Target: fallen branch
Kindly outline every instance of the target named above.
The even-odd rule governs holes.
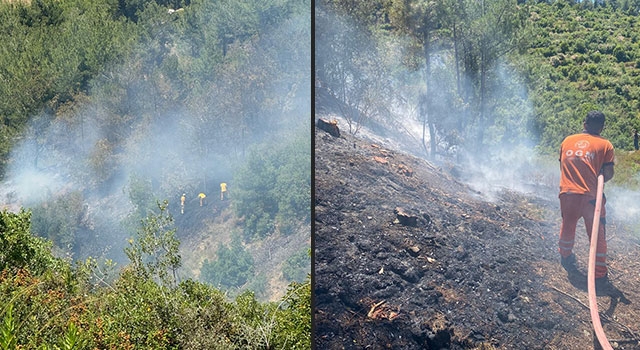
[[[587,305],[578,299],[576,297],[565,292],[552,286],[551,288],[556,291],[572,299],[578,303],[582,306],[587,309],[589,309],[588,305]]]
[[[376,312],[375,314],[375,309],[380,306],[387,302],[384,300],[378,303],[374,304],[370,309],[367,316],[370,318],[375,318]]]

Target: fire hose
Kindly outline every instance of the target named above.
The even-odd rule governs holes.
[[[598,177],[596,201],[592,228],[591,233],[589,258],[588,267],[588,292],[590,312],[595,333],[600,344],[604,350],[613,350],[602,328],[596,300],[595,271],[596,250],[598,238],[598,233],[600,221],[600,216],[602,203],[604,182],[604,177],[601,173]]]

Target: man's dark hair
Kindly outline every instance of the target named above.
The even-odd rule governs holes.
[[[604,113],[603,113],[599,111],[592,111],[588,113],[586,118],[584,118],[584,122],[587,126],[589,129],[596,130],[602,128],[604,125]]]

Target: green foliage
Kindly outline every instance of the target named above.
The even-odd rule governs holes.
[[[13,317],[13,305],[9,304],[6,308],[2,323],[0,327],[0,349],[5,350],[11,350],[16,349],[17,342],[16,337],[16,326],[15,321]]]
[[[311,255],[310,249],[304,249],[294,254],[285,260],[282,270],[284,278],[289,281],[293,281],[302,282],[307,276],[310,272],[310,263]]]
[[[623,186],[631,190],[636,190],[640,189],[640,171],[640,152],[634,152],[630,153],[622,151],[618,151],[616,154],[615,175],[611,182],[617,185]]]
[[[311,181],[310,150],[309,139],[305,136],[298,135],[287,142],[276,144],[269,142],[251,150],[243,167],[236,172],[234,179],[237,188],[234,198],[234,206],[237,216],[245,218],[244,231],[244,239],[256,239],[272,233],[277,225],[281,233],[287,234],[293,232],[293,225],[297,222],[309,222],[310,214],[310,197]]]
[[[287,292],[283,298],[279,309],[281,310],[278,314],[277,320],[276,335],[277,343],[284,345],[290,349],[309,349],[311,346],[311,325],[308,321],[311,316],[311,286],[310,279],[308,276],[305,282],[300,283],[294,282],[289,285]]]
[[[253,293],[247,292],[236,299],[237,309],[242,319],[246,320],[244,324],[244,336],[248,344],[253,344],[252,348],[272,348],[307,349],[311,348],[311,325],[309,321],[311,314],[311,285],[308,278],[304,283],[291,283],[285,295],[277,305],[260,305],[253,297]]]
[[[82,335],[76,325],[72,321],[68,327],[68,328],[60,342],[57,349],[64,350],[76,350],[83,349],[87,348],[88,342]]]
[[[386,116],[386,111],[391,103],[392,87],[389,80],[385,78],[389,73],[388,66],[384,64],[384,46],[378,45],[373,34],[367,31],[364,26],[368,20],[377,20],[370,17],[372,8],[376,5],[366,1],[352,7],[353,4],[335,4],[325,1],[321,1],[316,3],[316,28],[323,36],[316,36],[316,52],[321,54],[316,54],[315,68],[318,80],[340,102],[337,106],[347,123],[348,131],[352,134],[357,134],[363,125],[370,124],[371,120],[378,120]],[[333,12],[352,14],[353,18],[343,18]]]
[[[166,200],[162,203],[156,203],[160,212],[156,215],[150,214],[142,223],[141,229],[137,232],[137,236],[129,241],[129,247],[125,248],[125,252],[131,263],[131,267],[134,274],[143,279],[157,278],[165,285],[172,285],[177,283],[177,278],[176,274],[177,270],[181,265],[181,258],[179,254],[179,246],[180,242],[175,238],[176,229],[173,224],[173,219],[171,215],[166,213],[168,203]]]
[[[549,45],[562,45],[575,43],[575,51],[582,54],[581,60],[566,60],[564,67],[552,65],[552,70],[561,72],[565,70],[567,74],[549,84],[547,77],[554,72],[548,72],[549,62],[543,48],[530,48],[526,54],[514,57],[530,67],[536,66],[529,75],[530,98],[533,102],[533,113],[540,137],[538,148],[545,153],[554,153],[564,137],[570,134],[581,130],[581,122],[589,109],[603,110],[607,117],[607,127],[603,135],[611,140],[617,149],[632,149],[631,129],[636,127],[637,110],[633,103],[638,97],[638,91],[625,83],[632,77],[638,75],[638,68],[629,62],[638,56],[639,48],[637,44],[632,44],[632,33],[621,24],[636,20],[622,12],[616,12],[615,16],[601,8],[593,8],[578,6],[566,6],[561,13],[544,3],[537,3],[531,7],[532,11],[547,19],[545,27],[540,26],[541,21],[533,22],[535,37],[553,33],[553,39]],[[575,27],[570,33],[562,30],[571,21]],[[611,28],[612,32],[606,32]]]
[[[9,270],[27,268],[37,273],[41,273],[49,269],[54,268],[60,265],[61,261],[53,256],[51,252],[51,242],[31,235],[30,227],[31,227],[30,221],[31,213],[21,210],[18,214],[5,211],[0,212],[0,245],[2,249],[0,252],[0,270]]]
[[[174,294],[165,287],[156,283],[150,279],[140,278],[139,272],[132,269],[124,271],[113,287],[113,293],[103,289],[95,296],[101,298],[92,302],[92,307],[97,315],[84,314],[88,319],[82,322],[89,327],[88,334],[94,334],[93,345],[103,349],[113,347],[124,348],[138,346],[157,349],[170,348],[171,344],[175,344],[175,334],[169,331],[173,327],[174,317],[179,299],[174,299]]]
[[[316,75],[324,86],[339,98],[341,73],[353,85],[359,76],[349,77],[359,62],[374,68],[373,59],[353,60],[349,55],[355,46],[347,47],[342,42],[370,35],[378,47],[387,47],[394,41],[399,49],[381,53],[386,68],[377,70],[386,80],[404,81],[392,73],[423,68],[414,84],[399,83],[390,98],[403,105],[420,106],[423,102],[434,119],[425,119],[419,110],[416,114],[419,120],[430,124],[430,134],[436,154],[444,154],[456,142],[466,150],[483,149],[477,143],[494,146],[508,145],[515,140],[533,142],[542,153],[554,153],[564,137],[580,130],[586,107],[603,110],[608,119],[605,137],[610,138],[616,148],[629,150],[632,146],[630,129],[637,126],[639,89],[635,78],[640,75],[637,60],[640,55],[637,34],[631,29],[637,20],[631,6],[607,1],[607,6],[586,6],[587,2],[528,2],[515,6],[509,1],[467,2],[387,1],[384,5],[377,2],[355,5],[349,1],[317,1],[317,31],[324,34],[317,42]],[[354,34],[338,28],[346,22],[358,23]],[[418,56],[418,60],[396,59],[397,51]],[[338,18],[345,13],[351,17],[336,24],[331,22],[331,14]],[[410,66],[399,66],[401,62],[410,62]],[[361,49],[368,56],[376,54]],[[426,91],[423,101],[418,96]],[[363,80],[371,76],[363,73]]]
[[[82,224],[83,217],[85,213],[85,209],[84,200],[81,192],[77,191],[73,191],[45,202],[33,208],[31,221],[32,231],[37,235],[53,241],[56,246],[69,254],[73,254],[76,245],[78,229]]]
[[[241,287],[247,283],[253,276],[254,266],[253,258],[250,253],[245,250],[238,235],[234,235],[230,247],[219,244],[216,254],[218,258],[214,261],[205,260],[202,265],[201,272],[201,279],[217,287],[225,289],[233,289]]]
[[[112,17],[109,7],[97,2],[40,0],[33,2],[4,2],[0,4],[0,36],[4,44],[0,51],[0,74],[4,83],[0,89],[0,112],[7,127],[1,131],[4,140],[8,140],[9,144],[3,144],[0,148],[0,159],[6,163],[7,152],[15,134],[23,129],[29,117],[45,109],[53,110],[74,99],[80,91],[87,88],[89,79],[106,66],[108,62],[117,60],[127,49],[127,37],[131,37],[125,24]]]
[[[152,184],[150,180],[135,175],[131,177],[129,185],[129,197],[133,205],[136,219],[142,219],[152,212],[158,207],[158,203],[156,202]]]
[[[100,130],[101,139],[95,145],[90,164],[95,172],[91,178],[99,186],[117,172],[122,160],[117,154],[123,150],[123,143],[149,125],[149,121],[182,108],[190,109],[197,118],[206,117],[198,127],[204,130],[194,143],[208,147],[215,143],[223,155],[269,130],[269,122],[282,117],[283,107],[302,95],[308,106],[309,94],[303,90],[291,91],[291,81],[299,81],[293,87],[303,86],[310,76],[309,65],[302,64],[309,58],[310,24],[293,20],[303,15],[309,18],[309,1],[283,1],[279,0],[238,2],[164,0],[148,1],[133,0],[120,1],[43,0],[35,2],[0,2],[0,34],[3,44],[0,48],[0,113],[4,126],[0,132],[0,167],[6,164],[11,147],[31,117],[43,112],[78,125],[92,125]],[[84,137],[80,131],[64,135],[66,145]],[[83,111],[75,115],[66,114],[70,109]],[[299,35],[303,40],[292,40],[289,34]],[[210,136],[216,134],[226,137],[223,141]],[[280,25],[291,30],[279,30]]]
[[[251,292],[242,293],[235,301],[229,301],[222,292],[208,285],[190,280],[171,286],[159,283],[150,278],[141,278],[139,264],[127,266],[112,280],[93,280],[91,276],[100,277],[96,260],[90,260],[73,268],[63,261],[47,264],[42,262],[53,258],[43,245],[35,249],[22,249],[23,254],[10,254],[17,249],[9,243],[20,237],[29,247],[29,213],[12,214],[4,212],[0,217],[3,229],[3,264],[0,270],[0,311],[2,318],[0,325],[0,349],[24,349],[129,349],[138,348],[161,349],[222,349],[271,348],[308,349],[310,345],[310,284],[308,279],[304,284],[292,283],[280,303],[259,303]],[[162,222],[162,207],[159,216],[149,219],[147,223]],[[236,239],[232,245],[237,250],[241,240]],[[152,269],[149,265],[144,267],[146,277]],[[36,242],[43,242],[41,238],[30,237]],[[32,268],[40,273],[31,273]]]
[[[182,307],[178,307],[176,324],[183,330],[177,337],[181,348],[188,349],[231,349],[239,347],[233,343],[239,326],[233,321],[233,304],[225,299],[224,294],[208,285],[190,280],[186,280],[179,285],[178,295],[183,295]]]

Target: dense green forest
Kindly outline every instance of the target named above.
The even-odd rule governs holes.
[[[167,249],[175,239],[163,229],[163,224],[168,218],[162,211],[149,217],[136,239],[126,251],[132,263],[119,273],[93,259],[73,264],[66,260],[55,257],[51,252],[51,243],[30,233],[30,216],[28,212],[13,213],[2,211],[0,215],[0,243],[3,248],[0,254],[0,345],[3,349],[134,349],[141,348],[164,349],[260,349],[273,348],[310,349],[310,282],[291,283],[286,293],[279,302],[259,303],[252,292],[244,292],[231,301],[224,293],[208,285],[190,279],[177,283],[172,273],[181,262],[174,247]]]
[[[316,85],[324,88],[347,106],[342,114],[347,121],[349,130],[356,133],[360,126],[375,123],[392,124],[394,120],[408,118],[421,123],[423,151],[430,156],[451,156],[453,149],[478,156],[501,152],[522,145],[535,148],[539,154],[554,154],[565,135],[580,131],[585,113],[592,109],[602,110],[609,120],[604,134],[618,150],[631,150],[633,129],[640,128],[639,110],[640,86],[640,45],[636,29],[640,4],[636,1],[519,1],[503,0],[481,1],[425,1],[381,0],[364,2],[335,0],[316,1],[316,33],[324,33],[316,38]]]
[[[310,348],[310,241],[311,149],[310,132],[311,2],[304,0],[234,1],[60,0],[0,1],[0,154],[1,196],[4,209],[0,214],[2,252],[0,256],[0,342],[2,348],[41,348],[45,349],[124,348]],[[303,242],[275,255],[283,259],[266,266],[275,277],[265,275],[258,250],[262,243],[294,236]],[[188,251],[204,240],[217,240],[213,250]],[[270,281],[277,277],[281,289],[275,298],[266,292]],[[220,186],[227,182],[229,199],[221,200]],[[188,198],[180,211],[180,196]]]

